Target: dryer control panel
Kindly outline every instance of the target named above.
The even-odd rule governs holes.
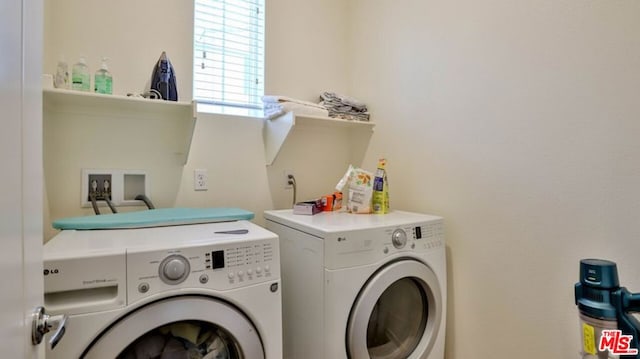
[[[127,251],[127,294],[129,304],[150,295],[170,290],[191,289],[195,288],[209,290],[222,291],[268,281],[280,279],[279,256],[279,251],[277,238],[270,239],[235,241],[222,244],[210,244],[160,250],[147,250],[139,249]]]
[[[409,254],[424,255],[430,252],[445,251],[443,222],[440,218],[432,221],[392,226],[384,228],[374,228],[355,231],[344,232],[324,238],[325,266],[334,269],[352,266],[374,263],[390,256],[404,253]]]

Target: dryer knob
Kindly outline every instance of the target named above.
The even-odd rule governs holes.
[[[188,260],[182,256],[178,255],[173,255],[166,258],[163,261],[160,266],[160,276],[163,281],[168,284],[177,284],[185,280],[189,274],[190,266]]]
[[[405,246],[407,241],[407,237],[405,231],[401,229],[397,229],[393,232],[392,237],[392,242],[395,248],[401,249]]]

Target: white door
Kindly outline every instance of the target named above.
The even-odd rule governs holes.
[[[0,260],[3,275],[0,296],[0,346],[4,358],[34,358],[43,357],[42,346],[36,347],[31,344],[31,314],[35,307],[43,303],[42,253],[43,183],[42,158],[42,107],[41,94],[43,6],[42,0],[1,0],[0,5],[0,201]]]

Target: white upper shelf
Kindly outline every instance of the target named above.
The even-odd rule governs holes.
[[[375,124],[371,122],[357,121],[346,120],[328,117],[304,115],[291,112],[286,113],[273,119],[266,120],[263,133],[266,161],[267,165],[271,165],[274,161],[280,150],[293,128],[297,125],[317,125],[324,126],[341,127],[353,130],[364,130],[373,131]]]
[[[71,111],[84,112],[88,110],[93,111],[100,111],[105,110],[113,112],[161,113],[179,113],[183,115],[187,110],[192,118],[196,117],[194,111],[195,107],[192,102],[155,100],[138,97],[133,97],[118,95],[112,95],[61,89],[44,89],[43,94],[44,105],[67,111]]]
[[[44,113],[77,114],[87,118],[87,126],[91,126],[89,119],[95,114],[119,117],[131,118],[128,128],[110,128],[110,136],[116,136],[121,131],[130,131],[144,125],[144,130],[149,134],[149,138],[153,138],[160,134],[167,134],[167,136],[180,136],[180,146],[176,153],[182,157],[183,165],[187,162],[196,120],[195,103],[157,100],[117,95],[110,95],[87,92],[58,89],[43,89],[43,105]]]

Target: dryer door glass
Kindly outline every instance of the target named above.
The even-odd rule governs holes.
[[[261,340],[256,329],[246,316],[236,308],[222,301],[213,298],[201,296],[177,296],[154,302],[132,311],[114,323],[90,344],[81,357],[88,359],[97,358],[140,359],[163,358],[264,359],[265,355]]]
[[[443,307],[442,296],[438,279],[432,270],[422,263],[407,259],[386,265],[375,273],[362,288],[352,308],[347,329],[347,350],[351,358],[391,359],[404,358],[425,358],[433,348],[441,324]]]
[[[376,303],[371,314],[367,328],[367,347],[371,359],[384,358],[406,358],[413,352],[423,335],[426,326],[429,304],[421,284],[412,278],[404,278],[395,282],[384,291]]]

